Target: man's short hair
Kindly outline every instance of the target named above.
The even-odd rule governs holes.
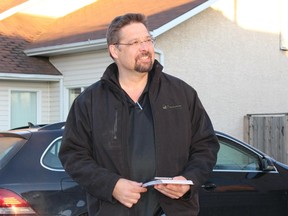
[[[108,46],[119,42],[119,31],[125,26],[132,23],[142,23],[147,29],[148,30],[147,24],[147,20],[146,16],[140,13],[128,13],[121,16],[118,16],[113,19],[107,30],[106,37]]]

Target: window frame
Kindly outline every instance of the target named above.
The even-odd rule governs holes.
[[[41,90],[37,89],[25,88],[14,88],[9,90],[9,124],[8,122],[9,128],[12,128],[12,92],[24,92],[22,93],[28,92],[32,92],[36,94],[36,122],[31,122],[34,124],[38,124],[42,121],[41,112],[42,111],[41,109],[42,99],[41,101],[42,94]],[[25,125],[20,125],[20,127],[25,126],[27,126],[28,121]]]
[[[258,163],[259,169],[235,169],[223,169],[217,168],[218,162],[218,158],[216,164],[213,169],[213,172],[264,172],[263,169],[262,161],[265,157],[265,155],[263,155],[259,152],[253,149],[255,148],[251,147],[250,149],[250,147],[243,144],[239,141],[232,139],[224,135],[219,134],[218,137],[219,143],[221,148],[222,143],[228,143],[229,146],[234,146],[232,147],[240,152],[244,152],[248,155],[253,156]],[[277,172],[277,170],[274,165],[274,171],[269,171],[272,172]]]
[[[73,102],[74,101],[70,101],[70,90],[73,89],[81,89],[80,95],[87,87],[88,86],[68,86],[70,87],[66,87],[65,90],[64,99],[65,97],[64,102],[65,100],[64,107],[64,116],[67,116],[71,107],[71,106]],[[77,96],[73,99],[75,100],[75,99]]]
[[[61,144],[62,136],[60,136],[56,138],[50,143],[41,156],[40,161],[41,166],[51,171],[62,172],[64,172],[64,170],[63,166],[62,166],[58,168],[57,168],[50,166],[44,162],[45,157],[51,149],[52,147],[53,149],[54,145],[59,143],[60,141],[60,146],[59,146],[57,154],[59,153],[60,148]],[[57,157],[59,156],[57,155]],[[59,159],[60,162],[60,159],[58,158]]]

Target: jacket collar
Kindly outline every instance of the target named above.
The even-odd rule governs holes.
[[[118,68],[115,62],[114,62],[107,67],[101,79],[102,81],[106,81],[112,85],[116,87],[121,89],[118,79],[119,75]],[[160,80],[160,76],[162,72],[163,68],[163,66],[156,60],[155,60],[152,68],[149,74],[150,90],[153,92],[158,85]]]

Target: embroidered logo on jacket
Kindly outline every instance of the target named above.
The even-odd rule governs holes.
[[[181,109],[182,107],[182,105],[164,105],[161,107],[165,110],[174,109]]]

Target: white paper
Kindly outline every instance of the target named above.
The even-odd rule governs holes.
[[[175,180],[171,178],[161,177],[156,177],[156,178],[150,181],[143,184],[142,187],[146,187],[155,185],[160,184],[180,184],[189,185],[193,185],[193,182],[190,180]]]

